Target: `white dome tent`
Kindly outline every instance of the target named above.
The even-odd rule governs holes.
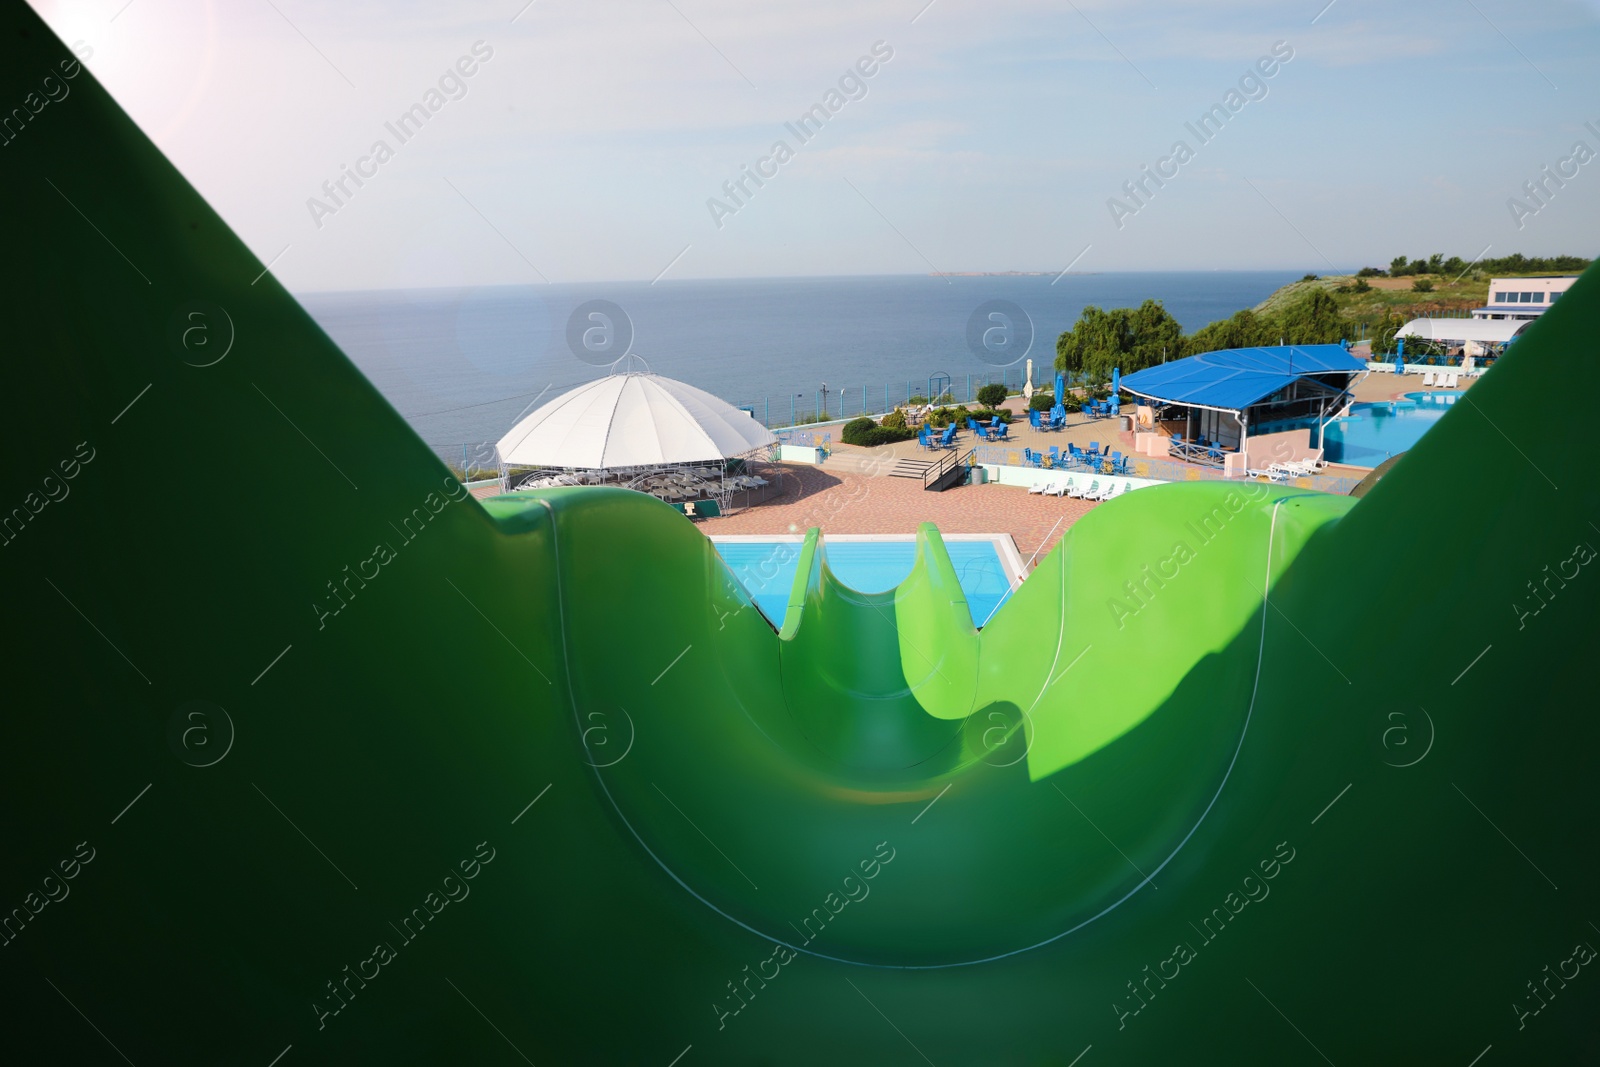
[[[568,391],[522,419],[496,445],[504,489],[581,484],[619,483],[674,501],[706,495],[726,502],[731,491],[752,489],[761,480],[740,474],[728,476],[729,461],[748,459],[770,448],[777,439],[749,413],[691,385],[648,372],[616,372]]]

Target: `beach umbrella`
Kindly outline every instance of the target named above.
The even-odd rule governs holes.
[[[1114,366],[1111,382],[1111,390],[1110,403],[1114,411],[1120,408],[1119,387],[1120,389],[1120,369]]]
[[[1065,378],[1064,373],[1058,372],[1055,377],[1054,388],[1054,394],[1055,402],[1058,406],[1062,404],[1065,392]]]

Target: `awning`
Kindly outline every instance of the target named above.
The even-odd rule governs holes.
[[[1121,378],[1121,390],[1167,403],[1190,405],[1239,412],[1293,384],[1299,378],[1331,373],[1354,375],[1368,370],[1366,362],[1353,356],[1340,344],[1277,346],[1213,351],[1151,367]]]

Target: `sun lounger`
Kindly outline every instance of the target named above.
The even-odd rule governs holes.
[[[1047,480],[1040,480],[1033,483],[1028,490],[1028,495],[1043,495],[1052,483]]]
[[[1068,496],[1072,498],[1083,499],[1089,498],[1088,494],[1096,492],[1099,487],[1099,479],[1091,480],[1091,484],[1086,488],[1075,483],[1068,492]]]
[[[1045,495],[1050,495],[1060,497],[1067,494],[1071,483],[1071,478],[1066,479],[1058,479],[1045,490]]]

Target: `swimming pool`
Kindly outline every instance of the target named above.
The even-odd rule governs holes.
[[[1445,390],[1433,392],[1409,392],[1404,400],[1355,404],[1349,417],[1330,422],[1326,429],[1325,444],[1327,461],[1365,467],[1374,467],[1396,454],[1410,449],[1461,396],[1462,392]]]
[[[798,566],[802,538],[729,538],[712,539],[721,557],[751,595],[760,611],[776,627],[781,627]],[[1022,575],[1022,562],[1007,539],[984,535],[946,535],[943,540],[962,587],[975,626],[982,627],[1007,598]],[[827,562],[837,579],[857,591],[869,593],[889,591],[910,575],[916,552],[915,538],[854,537],[836,534],[825,539]]]

